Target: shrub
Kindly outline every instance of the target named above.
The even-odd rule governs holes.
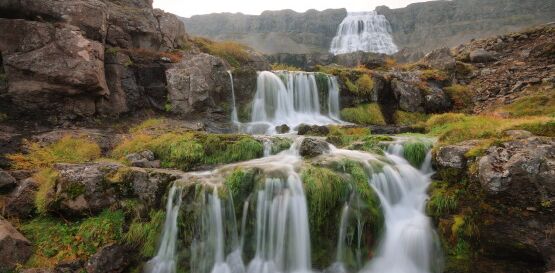
[[[369,95],[372,93],[374,87],[374,83],[372,79],[369,75],[365,74],[364,74],[360,76],[356,83],[358,93],[360,94]]]
[[[26,145],[28,151],[25,155],[20,153],[16,154],[8,155],[14,169],[36,169],[49,167],[56,163],[82,163],[92,161],[99,158],[101,154],[101,149],[96,143],[84,137],[63,136],[63,138],[54,143],[44,147],[40,146],[38,143],[33,143],[27,142]]]
[[[383,116],[378,104],[373,103],[371,104],[365,104],[358,106],[354,108],[346,108],[341,111],[341,117],[346,121],[358,124],[365,125],[385,125],[386,123]]]
[[[472,104],[472,96],[467,86],[463,85],[456,84],[451,86],[444,88],[444,90],[453,103],[453,109],[459,111],[464,110],[469,108]]]

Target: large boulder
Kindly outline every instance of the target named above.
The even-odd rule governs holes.
[[[20,233],[6,220],[0,219],[0,272],[9,272],[14,269],[17,264],[22,264],[26,262],[28,258],[32,255],[33,251],[31,243]]]
[[[478,164],[479,175],[478,175],[481,185],[488,194],[496,195],[502,193],[507,197],[513,196],[516,197],[534,191],[541,192],[551,197],[555,196],[555,140],[551,138],[530,137],[525,139],[521,139],[505,143],[500,146],[496,146],[488,149],[486,155],[479,159]],[[541,203],[542,199],[537,201]]]
[[[434,165],[438,168],[444,169],[447,168],[453,168],[462,170],[467,167],[467,157],[464,155],[467,153],[473,148],[479,145],[479,141],[473,140],[465,141],[457,144],[445,146],[440,147],[434,155]]]
[[[89,273],[120,273],[124,271],[130,264],[132,259],[129,249],[124,246],[116,244],[111,244],[101,248],[97,253],[90,257],[86,265],[86,271]]]
[[[200,53],[184,59],[181,63],[176,64],[166,71],[166,75],[168,87],[168,100],[171,104],[173,112],[177,114],[187,114],[206,113],[217,108],[217,103],[220,99],[226,102],[230,91],[224,89],[221,81],[226,78],[229,82],[229,76],[227,76],[228,65],[220,58],[204,53]]]
[[[398,103],[399,109],[409,112],[424,112],[423,103],[423,97],[420,90],[414,80],[407,80],[403,78],[394,78],[391,82],[391,87],[394,95]]]
[[[116,202],[116,191],[109,183],[106,177],[118,171],[122,166],[118,164],[108,163],[92,163],[88,164],[59,164],[55,165],[55,169],[59,173],[55,185],[47,195],[46,205],[49,210],[56,211],[68,215],[82,216],[93,215],[100,212],[104,209],[109,207]]]
[[[420,61],[422,63],[433,68],[446,71],[451,71],[455,69],[456,65],[456,60],[452,54],[449,48],[443,48],[435,49],[423,57]]]
[[[0,49],[8,83],[7,97],[13,102],[10,106],[20,113],[39,110],[48,110],[54,112],[69,113],[82,116],[89,116],[95,113],[94,98],[109,94],[104,72],[104,48],[102,43],[86,39],[78,28],[70,25],[59,25],[23,20],[0,19],[0,29],[11,29],[0,33]]]
[[[493,52],[487,51],[483,49],[478,49],[471,51],[469,54],[470,61],[473,63],[485,63],[492,62],[497,60],[497,58]]]
[[[124,181],[129,187],[130,195],[138,198],[148,207],[158,207],[161,205],[163,196],[167,191],[170,184],[182,177],[183,173],[179,171],[159,169],[152,169],[130,168],[125,176]]]
[[[427,90],[424,95],[424,108],[426,113],[441,113],[449,111],[453,105],[450,99],[446,93],[442,89],[437,86],[430,84],[430,86]]]

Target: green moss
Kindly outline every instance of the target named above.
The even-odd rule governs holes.
[[[534,134],[534,135],[550,137],[555,137],[555,120],[551,121],[543,121],[535,122],[527,124],[523,124],[515,127],[515,129],[520,129],[528,131]]]
[[[120,211],[110,211],[106,210],[98,216],[89,218],[83,221],[73,222],[67,222],[57,219],[45,216],[36,218],[28,222],[23,223],[20,228],[22,232],[35,246],[33,255],[27,263],[26,267],[52,267],[59,262],[67,260],[80,259],[86,259],[97,251],[101,247],[107,244],[121,241],[124,219],[124,214]]]
[[[345,84],[349,92],[356,94],[358,93],[358,89],[357,85],[354,84],[351,80],[347,79],[345,82]]]
[[[398,125],[411,126],[415,127],[416,126],[424,126],[424,123],[429,119],[429,115],[422,113],[414,112],[416,113],[401,111],[396,111],[394,116],[395,122]]]
[[[448,188],[448,183],[437,181],[433,181],[431,188],[430,197],[427,204],[427,213],[435,218],[446,215],[452,213],[457,209],[458,205],[458,200],[459,190],[452,190]]]
[[[293,143],[292,139],[279,137],[275,137],[271,139],[271,152],[272,154],[276,154],[282,151],[287,150],[290,148]]]
[[[421,72],[421,76],[420,76],[422,80],[427,80],[444,81],[448,79],[448,74],[443,71],[435,69],[429,69],[425,70],[422,70]]]
[[[371,77],[367,74],[364,74],[360,76],[356,82],[356,85],[358,93],[367,96],[371,95],[373,91],[374,86],[374,82]]]
[[[258,141],[250,137],[245,136],[240,138],[239,141],[233,143],[229,145],[223,145],[226,147],[224,149],[220,149],[216,151],[211,151],[211,153],[207,153],[207,157],[205,158],[204,162],[209,164],[226,163],[248,160],[261,157],[263,154],[263,145]],[[205,146],[208,147],[209,145]]]
[[[129,227],[128,231],[123,235],[123,241],[130,246],[140,250],[141,255],[146,258],[154,257],[156,250],[158,238],[162,229],[165,217],[165,213],[162,211],[151,211],[148,220],[143,222],[142,219],[135,218]]]
[[[365,125],[385,125],[386,123],[380,108],[378,104],[374,103],[370,104],[365,104],[358,106],[354,108],[344,108],[341,112],[341,117],[346,121],[358,124]]]

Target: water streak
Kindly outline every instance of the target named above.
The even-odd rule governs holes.
[[[237,125],[237,124],[241,123],[239,121],[238,114],[236,106],[236,99],[235,95],[234,82],[233,75],[231,71],[227,71],[228,74],[230,78],[232,98],[232,113],[231,115],[232,123]]]

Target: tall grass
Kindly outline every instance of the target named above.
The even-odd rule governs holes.
[[[365,125],[385,125],[386,123],[381,111],[379,105],[375,103],[370,104],[366,104],[360,105],[354,108],[346,108],[341,111],[341,117],[346,121],[358,124]]]

